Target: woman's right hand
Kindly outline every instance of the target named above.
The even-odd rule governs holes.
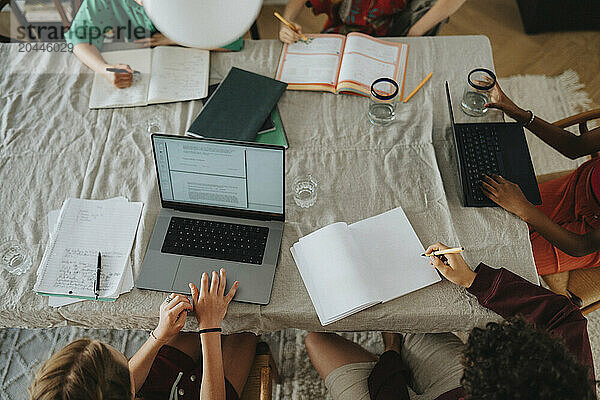
[[[295,32],[285,24],[281,23],[280,24],[279,39],[284,43],[290,44],[295,42],[301,39],[302,35],[302,29],[301,25],[297,24],[298,23],[290,22],[295,26],[299,33]]]
[[[112,65],[106,65],[103,70],[102,73],[107,80],[113,85],[117,88],[122,89],[130,87],[132,85],[134,72],[132,68],[128,65],[124,64],[116,64]],[[118,73],[106,71],[106,68],[115,68],[129,71],[126,73]]]
[[[193,306],[198,323],[200,329],[216,328],[220,328],[228,307],[236,292],[239,285],[238,280],[234,283],[229,292],[225,296],[226,280],[226,274],[225,269],[221,268],[219,275],[216,271],[212,271],[212,281],[209,287],[209,277],[207,273],[202,274],[200,286],[200,290],[192,283],[188,284],[191,290]]]
[[[519,121],[523,118],[523,114],[527,114],[526,118],[529,114],[520,108],[504,93],[500,87],[496,81],[494,86],[490,90],[490,97],[488,103],[486,103],[484,107],[498,109],[502,111],[515,120]]]
[[[430,264],[434,266],[446,279],[458,285],[468,288],[471,286],[477,274],[471,270],[460,254],[446,254],[442,256],[430,256]],[[426,255],[439,250],[446,250],[450,248],[439,242],[430,246],[429,246],[425,253]],[[447,262],[442,261],[441,257],[445,258]]]
[[[192,309],[192,305],[186,296],[173,293],[169,295],[170,301],[164,301],[160,307],[160,317],[158,326],[155,328],[154,333],[155,337],[160,341],[166,343],[182,329],[185,324],[187,315],[187,311]]]

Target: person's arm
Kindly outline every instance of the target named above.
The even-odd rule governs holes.
[[[189,284],[191,291],[195,314],[198,321],[199,330],[215,328],[220,328],[228,307],[236,292],[239,283],[236,281],[229,292],[225,295],[226,279],[225,269],[221,269],[219,274],[214,270],[212,274],[212,282],[209,288],[209,281],[208,274],[203,273],[199,290],[193,283]],[[203,373],[201,383],[200,400],[226,400],[226,395],[220,332],[200,333],[201,339],[203,364]]]
[[[181,330],[185,324],[187,314],[187,310],[191,310],[192,306],[188,299],[182,295],[171,294],[169,298],[173,299],[169,303],[163,302],[160,307],[160,320],[158,326],[154,330],[148,339],[129,361],[128,365],[134,381],[135,393],[139,391],[147,377],[156,356],[161,347],[165,344]]]
[[[466,0],[439,0],[408,30],[407,36],[421,36],[454,13],[461,7]]]
[[[600,151],[600,128],[593,129],[584,135],[576,135],[564,129],[551,124],[536,116],[532,122],[526,128],[546,143],[566,157],[574,159]],[[530,113],[517,106],[509,97],[505,95],[497,83],[491,90],[490,100],[485,107],[500,109],[510,117],[523,124],[527,124],[531,116]]]
[[[133,71],[129,65],[121,64],[108,64],[104,59],[95,45],[87,43],[79,43],[74,46],[73,51],[76,57],[92,70],[100,74],[117,88],[126,88],[131,86],[133,79]],[[127,70],[127,73],[117,73],[106,71],[107,68],[115,68]]]
[[[286,25],[280,22],[280,27],[279,36],[280,40],[284,43],[293,43],[301,39],[302,28],[300,24],[295,23],[295,19],[297,18],[305,4],[305,0],[289,0],[285,8],[282,16],[296,27],[300,33],[295,32]]]
[[[519,186],[498,175],[485,176],[481,184],[483,193],[493,201],[508,211],[518,216],[530,225],[536,231],[553,245],[562,251],[574,257],[580,257],[600,250],[600,230],[593,230],[583,235],[574,233],[555,223],[541,211],[527,200],[523,194]]]
[[[476,296],[481,305],[495,312],[504,318],[509,318],[517,315],[521,316],[528,322],[541,329],[546,329],[551,333],[562,338],[570,352],[584,365],[593,366],[591,351],[587,329],[587,321],[578,308],[567,297],[556,294],[542,287],[533,284],[519,276],[503,268],[493,269],[481,263],[473,273],[460,254],[447,254],[445,263],[439,257],[431,257],[431,264],[445,277],[450,281],[466,288],[468,292]],[[445,245],[438,243],[427,248],[426,255],[437,250],[448,249]]]

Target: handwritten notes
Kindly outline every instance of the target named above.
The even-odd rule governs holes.
[[[120,294],[126,269],[129,265],[129,257],[135,236],[143,204],[128,202],[126,199],[97,200],[67,199],[61,209],[55,232],[51,237],[40,266],[34,290],[39,293],[93,298],[98,252],[102,253],[102,268],[100,282],[100,298],[115,298]]]

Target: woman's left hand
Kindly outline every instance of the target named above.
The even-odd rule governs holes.
[[[166,343],[180,331],[185,324],[188,310],[192,310],[192,305],[187,297],[179,294],[172,293],[169,297],[171,299],[169,302],[165,301],[160,305],[160,318],[158,326],[154,331],[154,334],[158,340]]]
[[[135,40],[135,43],[140,44],[145,48],[146,47],[167,46],[170,45],[175,45],[176,43],[159,32],[153,34],[151,38],[146,38]]]
[[[524,219],[524,217],[528,209],[533,206],[526,198],[518,185],[505,179],[501,176],[493,174],[492,176],[484,175],[481,184],[481,189],[486,196],[506,210]]]

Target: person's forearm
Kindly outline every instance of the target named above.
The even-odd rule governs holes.
[[[134,355],[129,361],[128,365],[133,377],[134,381],[135,393],[139,391],[147,377],[153,362],[158,352],[163,344],[150,337]]]
[[[527,126],[528,129],[547,144],[565,156],[571,159],[575,159],[593,152],[597,150],[596,148],[590,148],[590,143],[586,143],[586,137],[581,136],[577,136],[566,130],[550,123],[536,116],[532,123]],[[517,106],[517,111],[509,112],[506,114],[523,124],[528,124],[531,114]]]
[[[221,345],[221,336],[219,332],[213,333],[206,333],[201,335],[203,366],[203,374],[201,383],[200,400],[226,400],[225,381]]]
[[[297,18],[305,4],[305,0],[289,0],[285,8],[283,13],[283,17],[285,18],[289,21],[293,21]]]
[[[440,22],[447,18],[459,9],[466,0],[438,0],[410,29],[407,36],[421,36],[434,27]]]
[[[518,215],[536,231],[553,245],[562,251],[574,257],[580,257],[591,253],[598,250],[593,248],[589,235],[580,235],[569,231],[554,222],[546,215],[536,207],[532,205]]]
[[[75,45],[73,49],[73,53],[86,65],[91,69],[96,72],[100,73],[104,72],[107,65],[108,65],[97,48],[93,45],[88,43],[80,43]]]

